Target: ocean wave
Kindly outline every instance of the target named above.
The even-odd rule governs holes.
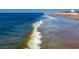
[[[38,31],[38,27],[42,24],[43,24],[43,21],[41,20],[33,24],[33,28],[34,28],[33,32],[31,36],[31,39],[28,43],[28,47],[32,49],[35,48],[33,49],[37,48],[35,49],[40,49],[41,47],[40,48],[41,40],[40,40],[42,37],[41,32]]]
[[[34,27],[33,33],[32,33],[30,41],[28,43],[28,47],[31,49],[40,49],[41,48],[40,45],[42,43],[41,39],[42,37],[41,32],[38,31],[39,26],[41,26],[44,22],[45,20],[47,23],[48,19],[50,21],[52,19],[57,19],[53,17],[48,15],[46,12],[45,15],[44,14],[41,18],[40,16],[40,21],[37,21],[37,22],[33,24],[33,29]]]

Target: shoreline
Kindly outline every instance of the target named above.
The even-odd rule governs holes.
[[[76,24],[76,22],[72,22],[73,19],[72,18],[70,23],[70,19],[69,19],[65,17],[56,17],[57,16],[59,15],[55,15],[55,17],[56,18],[60,20],[57,20],[52,18],[51,22],[49,17],[48,21],[49,19],[49,21],[44,22],[44,23],[40,28],[39,30],[43,33],[42,34],[43,38],[42,39],[41,49],[70,49],[74,48],[75,49],[79,48],[79,44],[78,46],[79,42],[78,43],[79,39],[78,41],[79,37],[79,35],[78,37],[79,33],[78,30],[79,32],[79,26],[78,28],[79,23]],[[67,20],[68,21],[63,21],[63,19]],[[52,16],[53,18],[54,16],[54,15]]]
[[[74,20],[79,20],[79,13],[74,13],[76,12],[72,13],[68,13],[60,12],[55,13],[57,12],[50,12],[47,14],[52,15],[58,15],[63,16],[69,18],[76,19]]]
[[[32,25],[32,31],[30,31],[27,37],[22,43],[22,44],[17,45],[17,49],[40,49],[41,48],[40,43],[41,45],[41,40],[40,40],[42,37],[41,32],[38,31],[38,27],[43,23],[42,21],[38,21]]]

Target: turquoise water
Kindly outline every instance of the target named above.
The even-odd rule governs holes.
[[[31,30],[32,32],[32,24],[38,21],[40,19],[37,19],[43,15],[43,13],[0,13],[0,48],[16,48],[16,45],[18,45],[22,43],[24,43],[22,42],[26,39],[24,38],[27,38],[27,34],[28,35]]]

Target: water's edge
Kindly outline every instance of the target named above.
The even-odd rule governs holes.
[[[41,41],[40,39],[42,38],[41,33],[41,32],[38,31],[38,27],[43,23],[42,21],[38,21],[32,25],[32,31],[30,31],[26,39],[20,44],[15,47],[18,49],[23,49],[25,48],[30,49],[34,49],[32,48],[36,49],[34,48],[39,49],[42,47],[40,47]]]

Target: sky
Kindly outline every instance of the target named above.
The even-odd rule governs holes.
[[[37,13],[50,12],[56,12],[59,11],[57,12],[62,11],[68,11],[72,9],[70,9],[0,9],[0,13]],[[79,10],[79,9],[73,9],[74,10]]]

